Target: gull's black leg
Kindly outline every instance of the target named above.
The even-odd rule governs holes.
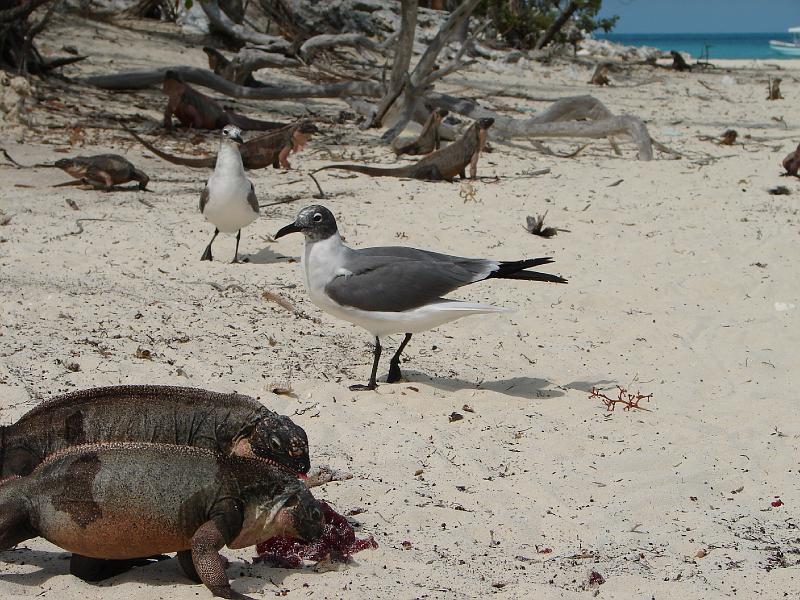
[[[375,390],[377,386],[376,379],[378,365],[382,350],[382,348],[378,337],[376,335],[375,341],[374,360],[369,381],[367,385],[359,384],[355,384],[348,387],[352,391],[364,391]]]
[[[206,260],[210,261],[213,259],[211,249],[213,243],[219,232],[219,230],[215,228],[215,231],[211,241],[210,241],[203,254],[200,261],[204,261]]]
[[[241,235],[241,229],[237,232],[236,241],[236,245],[234,257],[232,261],[232,265],[233,264],[239,263],[238,256],[238,251]]]
[[[390,362],[390,367],[387,379],[387,383],[395,383],[401,380],[402,376],[400,366],[400,356],[413,335],[410,333],[406,333],[404,338]]]

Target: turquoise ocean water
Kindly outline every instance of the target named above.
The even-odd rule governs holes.
[[[769,40],[773,39],[791,42],[791,35],[786,32],[781,33],[696,33],[686,34],[682,33],[670,34],[596,34],[597,39],[605,39],[626,45],[637,46],[652,46],[666,51],[673,50],[690,53],[695,60],[700,57],[707,43],[709,46],[708,50],[711,60],[716,59],[798,59],[779,54],[769,47]]]

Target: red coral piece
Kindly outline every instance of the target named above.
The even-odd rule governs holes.
[[[325,526],[321,537],[311,542],[307,542],[283,536],[274,537],[260,543],[256,547],[258,555],[253,562],[263,561],[282,568],[299,568],[305,560],[317,562],[328,559],[334,562],[348,562],[353,554],[369,548],[378,548],[377,544],[372,536],[364,539],[357,539],[353,528],[344,516],[340,515],[325,501],[320,500],[318,503],[324,514]]]
[[[782,506],[784,503],[779,499],[776,500],[771,502],[771,506],[776,508]]]
[[[652,400],[653,394],[644,395],[638,392],[634,394],[629,393],[627,389],[617,386],[619,391],[618,398],[612,398],[603,393],[596,387],[591,387],[589,398],[600,398],[608,411],[612,412],[617,404],[621,404],[624,410],[638,409],[639,410],[650,411],[646,408],[638,405],[641,400]]]

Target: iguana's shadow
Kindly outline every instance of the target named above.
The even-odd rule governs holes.
[[[14,573],[0,572],[0,582],[7,582],[24,586],[41,586],[52,577],[68,574],[70,553],[32,550],[25,547],[0,553],[0,564],[4,563],[39,567],[39,570],[25,573]],[[95,583],[81,582],[80,584],[99,588],[112,586],[127,582],[135,582],[154,586],[182,584],[193,586],[203,586],[188,580],[175,557],[134,568],[124,573]],[[245,593],[249,592],[256,593],[264,590],[265,582],[271,582],[276,585],[297,570],[272,568],[262,564],[250,564],[238,559],[231,559],[226,571],[235,589]],[[75,577],[75,583],[80,581]]]

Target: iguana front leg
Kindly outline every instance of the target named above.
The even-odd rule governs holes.
[[[6,550],[24,541],[39,536],[31,522],[31,516],[28,511],[28,504],[21,499],[3,502],[0,506],[0,550]],[[15,476],[13,479],[7,480],[2,484],[5,486],[13,486],[20,478]]]
[[[470,170],[470,179],[475,179],[477,174],[477,165],[480,154],[480,150],[476,150],[472,157],[469,164]],[[462,177],[463,179],[463,172]]]
[[[292,145],[285,145],[280,151],[278,158],[278,162],[282,168],[287,169],[291,169],[291,165],[288,161],[288,156],[292,149]]]
[[[176,110],[180,102],[180,97],[168,96],[168,99],[164,114],[164,127],[167,131],[171,131],[173,127],[172,117]]]
[[[217,524],[213,521],[208,521],[199,528],[192,537],[191,546],[192,563],[199,578],[215,596],[233,600],[254,600],[253,598],[237,592],[231,588],[230,583],[226,574],[223,560],[218,551],[226,544],[224,537]]]

